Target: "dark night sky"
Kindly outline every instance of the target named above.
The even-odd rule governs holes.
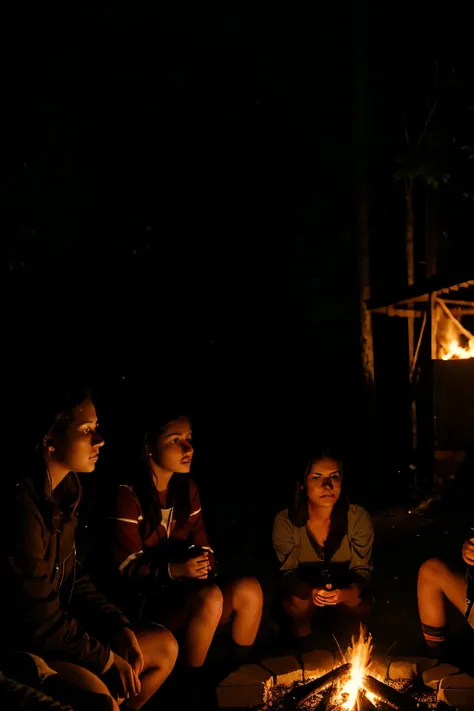
[[[114,14],[91,27],[85,18],[68,17],[16,19],[4,28],[8,60],[5,79],[10,102],[4,133],[9,161],[5,177],[9,199],[9,230],[15,271],[32,271],[37,305],[43,310],[42,292],[49,307],[61,318],[67,306],[59,296],[73,281],[84,280],[102,315],[101,331],[114,321],[158,320],[165,300],[181,305],[194,338],[238,343],[258,340],[287,348],[300,304],[287,298],[300,278],[292,272],[303,233],[311,230],[325,252],[327,223],[320,227],[323,204],[333,229],[341,217],[338,208],[351,180],[341,181],[339,168],[331,162],[333,150],[349,152],[350,76],[345,65],[348,58],[339,48],[347,43],[343,28],[337,31],[337,48],[322,27],[315,29],[303,12],[242,15],[222,14],[169,17]],[[31,293],[27,293],[26,312],[31,313]],[[311,268],[305,278],[315,277]]]
[[[283,400],[319,413],[318,418],[345,428],[352,419],[358,374],[358,353],[353,76],[354,55],[350,4],[231,10],[226,6],[164,11],[103,6],[102,15],[64,11],[55,15],[6,18],[2,24],[2,154],[1,179],[4,207],[2,267],[5,271],[2,313],[17,377],[22,380],[25,360],[29,369],[55,367],[62,353],[96,378],[167,378],[171,361],[194,379],[196,392],[222,408],[226,402],[264,412],[270,405],[275,419],[284,415]],[[407,110],[416,126],[424,114],[423,100],[436,57],[445,66],[454,64],[464,86],[441,110],[443,125],[469,138],[472,64],[454,13],[439,18],[407,4],[370,4],[369,62],[371,227],[375,286],[403,279],[403,202],[392,176],[403,139],[403,116]],[[465,212],[450,210],[450,241],[447,260],[466,261]]]

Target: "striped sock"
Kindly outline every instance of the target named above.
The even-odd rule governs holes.
[[[422,623],[422,629],[425,640],[429,648],[441,648],[446,641],[445,633],[446,629],[444,626],[440,627],[436,627],[428,625]]]

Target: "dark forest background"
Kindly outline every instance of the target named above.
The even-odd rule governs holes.
[[[250,500],[258,517],[267,496],[274,501],[267,514],[286,499],[309,444],[323,440],[337,441],[346,454],[349,475],[360,499],[379,502],[406,482],[400,473],[409,462],[405,323],[375,316],[376,419],[368,419],[360,360],[356,166],[367,159],[371,270],[373,296],[406,285],[404,180],[415,184],[416,278],[426,278],[426,234],[435,234],[438,273],[469,269],[474,255],[472,225],[473,60],[467,18],[452,3],[438,12],[433,5],[390,1],[382,3],[302,4],[233,8],[228,4],[167,9],[154,5],[73,6],[3,17],[1,25],[2,154],[0,162],[3,386],[30,417],[30,383],[59,371],[90,379],[97,389],[109,453],[98,472],[117,467],[138,428],[141,403],[151,395],[186,394],[195,415],[196,472],[202,486],[224,503],[221,512]],[[361,111],[369,123],[363,157],[353,132]],[[15,415],[12,430],[22,433],[21,416]],[[367,460],[367,441],[377,456]],[[354,48],[362,43],[363,65]]]

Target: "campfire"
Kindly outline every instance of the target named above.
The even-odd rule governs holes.
[[[420,708],[420,703],[415,700],[410,693],[404,693],[369,674],[372,648],[372,637],[361,627],[359,637],[352,639],[352,643],[343,659],[343,663],[331,671],[318,678],[308,682],[287,692],[279,708],[285,711],[295,711],[299,706],[316,711],[368,711],[375,708],[385,711],[413,711]]]
[[[372,637],[362,628],[345,653],[339,648],[339,655],[320,649],[306,652],[298,656],[289,655],[262,659],[257,663],[243,665],[223,680],[216,690],[220,711],[242,709],[266,711],[376,711],[431,711],[451,708],[460,711],[474,711],[474,678],[450,664],[426,657],[393,657],[372,653]]]
[[[364,694],[372,702],[376,701],[376,697],[364,684],[366,677],[366,671],[370,662],[370,658],[372,649],[372,639],[370,635],[366,636],[364,634],[363,628],[361,627],[358,640],[352,640],[352,647],[350,647],[348,653],[350,666],[348,674],[342,683],[338,683],[338,688],[335,695],[335,705],[338,705],[346,711],[353,711],[357,704],[360,694]]]

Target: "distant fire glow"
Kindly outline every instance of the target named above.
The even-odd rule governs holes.
[[[447,348],[445,347],[446,352],[441,356],[442,360],[461,359],[468,359],[474,357],[474,339],[470,339],[465,347],[462,347],[457,340],[451,340]]]

